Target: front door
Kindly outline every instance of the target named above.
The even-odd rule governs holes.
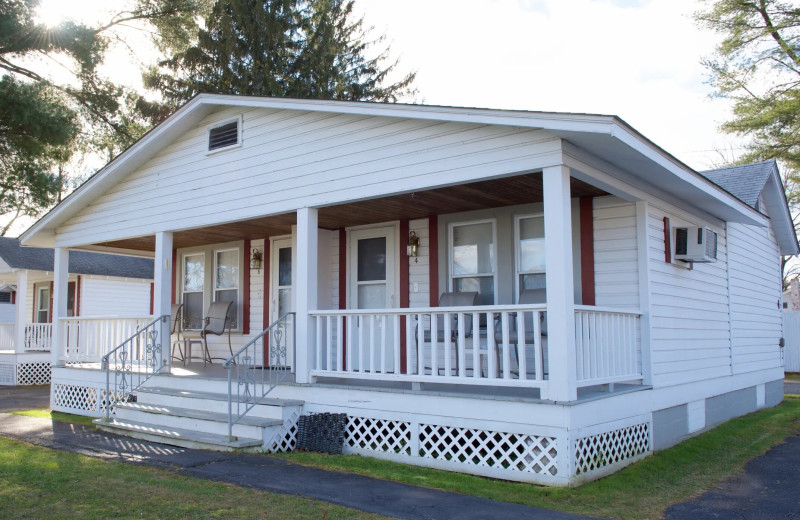
[[[294,311],[294,257],[291,237],[271,240],[270,257],[270,322],[267,326],[273,323],[286,314]],[[293,330],[292,321],[279,324],[280,339],[284,346],[293,346],[293,339],[291,335]],[[275,359],[274,352],[269,364],[291,365],[294,353],[287,349],[285,359],[281,356]],[[276,336],[271,334],[272,339]]]
[[[348,255],[349,263],[349,299],[348,309],[383,309],[396,307],[398,302],[396,271],[397,246],[396,241],[396,229],[393,225],[373,228],[350,230]],[[380,371],[384,366],[388,372],[393,371],[393,345],[396,340],[392,317],[384,318],[368,315],[360,317],[356,320],[352,346],[353,351],[347,355],[352,368],[358,370]]]

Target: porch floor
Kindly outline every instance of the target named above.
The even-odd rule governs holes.
[[[185,366],[181,363],[176,363],[172,365],[170,375],[178,377],[219,380],[227,380],[228,372],[226,368],[220,363],[205,364],[197,362],[191,362]],[[84,362],[80,363],[70,363],[67,367],[72,368],[98,370],[102,369],[101,363],[97,362]],[[294,383],[294,373],[288,373],[283,383]]]

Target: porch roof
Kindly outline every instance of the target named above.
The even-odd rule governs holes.
[[[597,158],[645,181],[650,185],[688,201],[720,219],[755,224],[764,224],[763,218],[759,213],[681,162],[643,136],[618,117],[605,115],[538,112],[396,104],[201,94],[185,104],[164,122],[156,127],[94,175],[20,236],[20,241],[27,246],[54,246],[55,230],[108,189],[210,113],[223,106],[233,106],[323,112],[438,121],[543,129],[578,146]]]

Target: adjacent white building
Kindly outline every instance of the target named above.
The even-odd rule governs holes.
[[[735,180],[750,176],[746,167],[702,174],[690,169],[615,116],[492,110],[411,105],[199,95],[94,176],[20,237],[25,246],[55,247],[54,317],[58,321],[68,316],[67,252],[76,248],[155,255],[154,320],[137,338],[107,348],[85,343],[75,349],[68,329],[53,330],[53,408],[106,417],[99,426],[166,442],[224,448],[256,446],[284,451],[295,446],[297,417],[322,412],[346,413],[345,451],[426,466],[550,485],[568,485],[596,478],[726,420],[782,401],[780,255],[798,254],[798,245],[775,163],[752,166],[764,181],[738,193]],[[170,363],[170,351],[183,344],[169,324],[200,330],[211,303],[233,301],[227,323],[232,332],[210,338],[211,367]],[[183,318],[170,321],[171,304],[182,305]]]

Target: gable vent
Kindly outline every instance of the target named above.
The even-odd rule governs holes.
[[[209,140],[208,149],[209,151],[234,145],[238,144],[239,140],[238,121],[235,121],[210,129],[209,134]]]

